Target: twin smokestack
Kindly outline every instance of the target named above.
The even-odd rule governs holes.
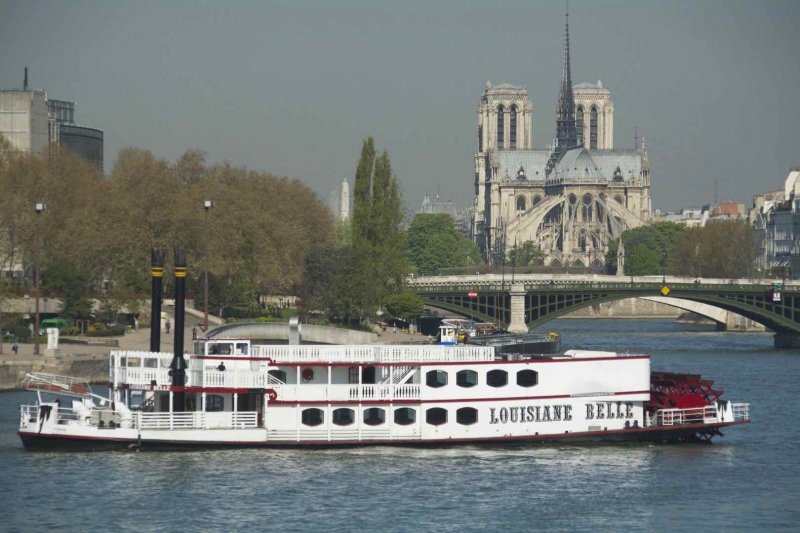
[[[186,382],[185,377],[186,364],[184,356],[185,294],[185,285],[187,270],[187,263],[185,253],[180,250],[175,250],[175,288],[174,292],[175,306],[174,343],[173,347],[174,355],[170,367],[173,387],[184,387]],[[151,249],[151,323],[150,352],[160,352],[161,303],[163,284],[162,284],[165,259],[165,252],[161,250]],[[184,412],[184,393],[182,389],[174,393],[174,411]]]

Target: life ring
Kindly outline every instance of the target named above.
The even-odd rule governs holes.
[[[301,375],[304,382],[308,382],[312,380],[314,378],[314,374],[313,369],[309,368],[305,368],[304,370],[303,368]]]

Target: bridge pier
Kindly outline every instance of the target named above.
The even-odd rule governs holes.
[[[509,292],[510,298],[510,321],[508,327],[509,333],[522,334],[528,333],[529,330],[525,320],[525,302],[526,290],[524,284],[513,284]]]
[[[774,336],[774,348],[800,348],[800,334],[792,333],[776,333]]]

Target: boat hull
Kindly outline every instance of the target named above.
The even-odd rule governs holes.
[[[264,432],[264,439],[237,439],[233,434],[224,440],[205,440],[190,436],[172,435],[167,438],[133,438],[125,437],[53,434],[18,431],[19,435],[26,450],[37,451],[77,451],[206,449],[211,448],[322,448],[378,446],[428,447],[462,445],[538,445],[571,443],[576,444],[637,442],[642,443],[661,443],[710,442],[711,436],[720,435],[720,428],[750,423],[746,421],[736,421],[710,424],[694,424],[678,426],[662,426],[616,430],[577,432],[554,434],[497,437],[474,439],[403,439],[345,440],[330,441],[324,440],[268,440]]]

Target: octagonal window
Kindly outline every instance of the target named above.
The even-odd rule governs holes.
[[[508,384],[508,377],[506,371],[497,369],[487,372],[487,385],[494,387],[502,387]]]
[[[337,408],[332,413],[332,420],[333,424],[340,426],[345,426],[353,424],[355,420],[354,410],[347,408]]]
[[[431,408],[426,411],[426,422],[431,425],[438,426],[447,423],[447,410],[442,408]]]
[[[427,386],[434,388],[441,387],[447,385],[448,381],[448,376],[446,371],[440,370],[432,370],[426,373],[426,382]]]
[[[363,420],[366,425],[375,426],[383,424],[385,421],[385,410],[381,408],[369,408],[363,411]]]
[[[472,387],[476,385],[478,380],[478,375],[476,371],[470,370],[462,370],[457,373],[457,385],[461,387]]]
[[[416,411],[411,408],[406,407],[395,409],[394,414],[394,423],[402,426],[414,424],[416,420]]]
[[[522,387],[530,387],[534,386],[538,384],[538,372],[531,370],[522,370],[517,372],[516,380],[518,385]]]
[[[324,422],[324,414],[323,410],[316,408],[310,408],[302,411],[301,416],[301,420],[303,425],[312,426],[318,426]]]
[[[456,419],[459,424],[466,425],[471,425],[477,422],[477,411],[475,408],[467,407],[457,409],[456,414]]]

